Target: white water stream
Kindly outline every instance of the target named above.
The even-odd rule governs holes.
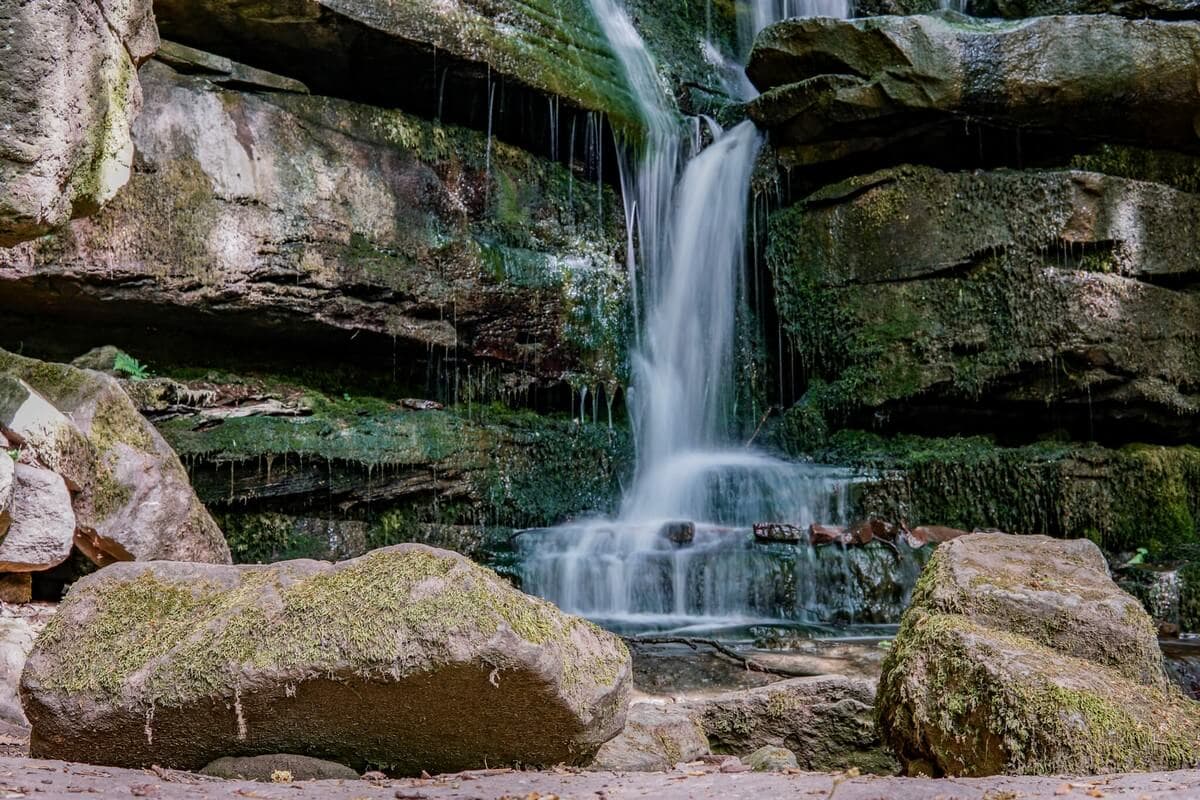
[[[628,396],[638,452],[635,478],[616,519],[596,519],[521,535],[522,586],[570,611],[621,627],[713,627],[775,620],[812,621],[853,618],[860,608],[849,590],[823,592],[821,587],[849,586],[855,557],[839,549],[818,552],[805,545],[756,545],[750,529],[755,522],[844,522],[850,475],[838,470],[782,461],[731,441],[730,423],[734,419],[736,318],[744,300],[747,207],[751,174],[763,139],[750,121],[726,131],[706,120],[712,142],[680,168],[686,153],[698,149],[670,102],[652,58],[623,8],[614,0],[591,0],[593,10],[628,76],[628,83],[646,127],[635,164],[622,164],[622,181],[629,232],[629,269],[643,312],[637,319],[638,340],[632,358],[633,386]],[[754,31],[787,15],[822,13],[848,17],[846,0],[755,1],[751,7]],[[662,535],[666,522],[694,522],[695,540],[680,545]]]

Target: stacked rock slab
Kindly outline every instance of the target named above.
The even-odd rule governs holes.
[[[840,158],[918,134],[928,125],[969,118],[1033,130],[1048,130],[1083,140],[1099,138],[1197,152],[1200,148],[1193,125],[1200,102],[1200,66],[1192,55],[1200,44],[1200,27],[1103,15],[1034,18],[1017,22],[969,20],[959,15],[880,17],[849,21],[820,18],[787,21],[767,29],[755,43],[747,73],[763,93],[749,108],[755,121],[769,128],[785,162],[793,164]],[[1148,117],[1157,121],[1152,127],[1142,124]]]
[[[1138,602],[1113,584],[1100,550],[1089,541],[978,532],[940,546],[923,575],[884,665],[876,709],[880,735],[894,748],[910,774],[959,775],[1021,774],[1096,774],[1191,767],[1200,755],[1200,706],[1182,696],[1165,678],[1154,625]]]
[[[0,248],[37,236],[75,216],[91,213],[111,198],[129,178],[133,157],[130,127],[141,101],[136,68],[159,44],[150,0],[79,2],[71,0],[38,0],[34,2],[7,3],[0,10],[0,111],[0,240]]]
[[[515,764],[583,763],[623,727],[631,674],[630,655],[619,639],[540,600],[521,594],[498,576],[459,555],[419,545],[401,545],[346,562],[291,561],[258,568],[166,562],[128,562],[109,567],[76,583],[38,642],[22,677],[21,695],[33,728],[31,751],[36,758],[85,758],[103,764],[198,769],[221,756],[299,753],[360,767],[383,766],[403,775]]]

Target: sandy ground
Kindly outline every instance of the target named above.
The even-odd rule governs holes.
[[[847,779],[816,773],[785,774],[723,773],[717,765],[690,765],[670,773],[622,774],[568,771],[522,772],[499,770],[464,773],[425,780],[372,780],[271,784],[219,780],[165,770],[141,771],[15,758],[0,758],[0,798],[160,798],[164,800],[222,798],[259,798],[263,800],[454,800],[510,798],[516,800],[655,798],[719,798],[725,800],[780,798],[818,798],[822,800],[1002,800],[1093,798],[1200,798],[1200,771],[1154,773],[1069,780],[1061,778],[913,779],[864,777]]]

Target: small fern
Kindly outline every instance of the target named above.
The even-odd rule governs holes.
[[[113,368],[117,373],[123,373],[132,381],[141,381],[150,377],[150,373],[148,367],[135,358],[123,352],[118,352],[115,357]]]

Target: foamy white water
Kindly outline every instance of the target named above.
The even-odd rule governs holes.
[[[637,450],[636,476],[616,519],[597,519],[521,535],[522,586],[570,611],[611,623],[691,628],[780,620],[852,620],[879,610],[864,600],[862,587],[896,565],[844,550],[817,551],[806,544],[765,546],[755,543],[750,527],[757,522],[843,522],[854,477],[846,471],[783,461],[732,442],[736,320],[744,299],[745,237],[750,180],[763,138],[749,120],[727,131],[706,119],[712,143],[701,151],[699,122],[689,138],[663,88],[653,60],[622,7],[614,0],[591,0],[592,7],[624,68],[647,131],[635,159],[623,164],[622,183],[629,226],[629,268],[641,307],[629,403]],[[810,13],[819,5],[846,17],[849,6],[828,0],[753,4],[755,30],[790,14]],[[683,520],[694,525],[694,539],[678,543],[663,535],[665,524]],[[679,173],[684,150],[699,151]]]

